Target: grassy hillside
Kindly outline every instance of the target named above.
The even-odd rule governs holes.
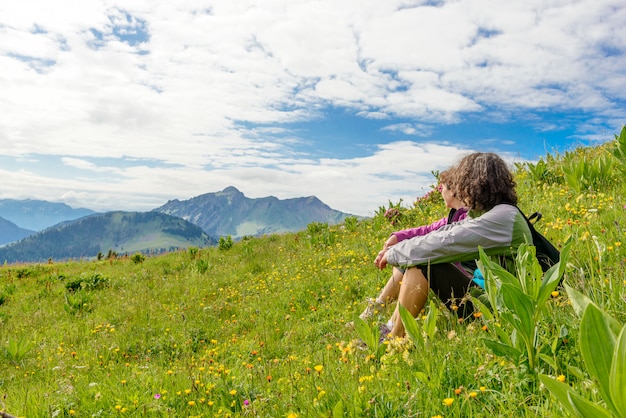
[[[0,248],[0,261],[12,262],[78,259],[83,257],[91,258],[112,252],[120,253],[147,252],[161,252],[193,246],[207,246],[214,242],[201,228],[179,218],[155,212],[130,212],[114,211],[85,217],[77,220],[62,223],[7,246]]]
[[[542,384],[541,375],[568,385],[583,398],[609,409],[603,387],[583,359],[587,331],[575,309],[583,299],[572,301],[564,289],[554,290],[534,320],[536,333],[528,351],[519,343],[505,353],[494,354],[493,346],[503,348],[514,328],[508,320],[523,322],[522,310],[492,319],[485,313],[466,323],[460,323],[436,301],[413,324],[419,338],[392,341],[379,347],[366,335],[376,327],[346,327],[364,307],[366,297],[375,296],[391,272],[378,272],[373,265],[374,256],[391,231],[432,221],[447,213],[437,193],[417,201],[409,210],[401,208],[393,226],[381,207],[376,216],[364,222],[351,218],[336,228],[315,222],[298,234],[272,235],[206,249],[195,249],[154,257],[136,257],[103,261],[3,266],[0,271],[0,410],[21,417],[114,416],[217,417],[238,416],[306,417],[489,416],[563,416],[571,408],[560,403]],[[625,196],[623,173],[625,161],[612,155],[617,142],[594,148],[582,148],[516,168],[521,208],[528,213],[539,209],[545,217],[536,227],[560,247],[572,236],[564,283],[590,298],[603,311],[615,319],[605,321],[613,326],[626,320],[624,264]],[[522,281],[528,282],[537,271],[531,269]],[[393,307],[389,305],[380,315],[385,319]]]

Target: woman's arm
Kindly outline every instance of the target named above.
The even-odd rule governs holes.
[[[524,219],[516,208],[510,205],[498,205],[481,216],[445,226],[426,235],[418,236],[402,241],[390,248],[376,265],[386,263],[396,266],[408,267],[430,263],[437,263],[472,260],[477,258],[479,245],[489,254],[511,254],[512,247],[516,248],[520,244],[530,238],[530,233]]]
[[[398,242],[418,236],[422,236],[427,234],[433,231],[438,229],[447,224],[447,217],[444,217],[433,223],[429,225],[424,225],[419,227],[393,232],[391,236],[395,236]]]

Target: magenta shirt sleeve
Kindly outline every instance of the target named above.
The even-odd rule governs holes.
[[[399,242],[408,239],[412,238],[416,236],[422,236],[427,234],[433,231],[438,229],[447,224],[447,217],[445,217],[431,224],[399,231],[393,232],[392,235],[395,235]]]

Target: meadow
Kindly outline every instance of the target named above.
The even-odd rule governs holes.
[[[411,202],[384,203],[370,219],[350,218],[339,226],[311,223],[305,231],[232,241],[225,238],[212,248],[197,248],[156,256],[133,255],[95,260],[0,266],[0,413],[17,417],[395,417],[626,416],[626,338],[623,325],[626,319],[625,235],[626,227],[626,128],[612,142],[548,155],[538,161],[514,166],[521,209],[527,214],[540,210],[544,217],[535,227],[562,250],[562,262],[544,274],[534,261],[532,246],[520,252],[517,274],[509,277],[483,256],[488,291],[475,299],[480,308],[470,320],[462,322],[434,298],[417,319],[407,318],[408,338],[379,342],[376,322],[387,318],[395,306],[385,306],[373,322],[355,321],[367,298],[376,296],[391,272],[376,270],[372,260],[391,231],[432,222],[448,213],[436,191]]]

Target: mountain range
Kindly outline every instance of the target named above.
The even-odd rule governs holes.
[[[55,203],[42,200],[35,200],[29,199],[25,200],[5,199],[0,199],[0,217],[11,222],[20,228],[32,231],[40,231],[48,227],[64,221],[71,220],[96,213],[95,211],[89,209],[81,208],[75,209],[64,203]]]
[[[201,247],[214,244],[215,240],[211,238],[198,227],[182,219],[156,212],[129,212],[116,211],[92,215],[73,221],[64,222],[27,237],[16,243],[0,248],[0,260],[11,262],[27,261],[32,262],[39,262],[51,259],[60,259],[92,257],[108,253],[162,252],[192,246]]]
[[[280,200],[273,196],[253,199],[247,197],[237,189],[231,186],[220,192],[201,195],[185,201],[172,200],[153,211],[164,213],[182,218],[200,227],[208,234],[216,237],[229,235],[236,239],[248,235],[255,236],[283,232],[293,232],[304,229],[310,223],[315,221],[333,224],[340,223],[349,215],[330,208],[314,196]]]
[[[73,209],[65,204],[34,200],[0,200],[0,262],[36,262],[54,259],[93,257],[104,252],[113,251],[117,253],[166,251],[178,248],[201,247],[215,244],[220,236],[230,236],[234,239],[251,236],[303,230],[310,222],[339,223],[351,215],[332,209],[314,196],[282,200],[275,197],[249,198],[234,187],[228,187],[220,192],[204,194],[184,201],[172,200],[150,212],[127,212],[117,211],[98,213],[88,209]]]

